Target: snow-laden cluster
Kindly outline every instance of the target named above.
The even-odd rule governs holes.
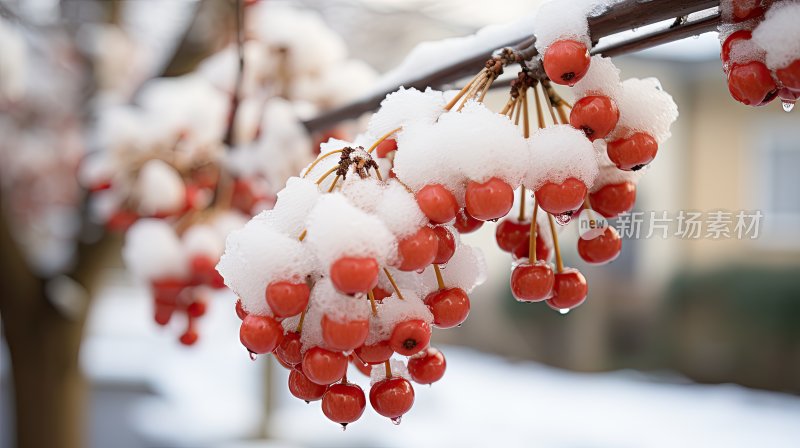
[[[768,68],[775,70],[783,69],[800,59],[800,17],[800,2],[784,0],[785,1],[774,3],[766,13],[764,19],[752,32],[752,42],[765,52],[765,62]]]

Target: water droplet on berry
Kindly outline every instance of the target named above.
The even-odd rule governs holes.
[[[786,100],[782,100],[782,106],[784,111],[788,113],[792,111],[795,105],[795,101]]]
[[[572,217],[572,213],[570,212],[566,213],[559,214],[554,216],[555,219],[559,225],[566,225],[570,222]]]
[[[347,424],[342,424],[342,431],[346,431]]]
[[[560,314],[565,315],[570,312],[570,309],[561,309],[559,310]]]
[[[249,351],[249,356],[251,360],[252,361],[256,361],[258,356],[257,354],[251,351]]]
[[[394,425],[399,425],[401,422],[401,416],[397,416],[399,417],[392,418],[391,421]]]

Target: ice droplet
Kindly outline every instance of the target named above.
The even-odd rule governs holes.
[[[570,309],[561,309],[559,310],[560,314],[565,315],[570,312]]]
[[[792,111],[795,105],[795,101],[786,100],[782,100],[782,106],[784,111],[788,113]]]
[[[249,351],[249,356],[251,360],[252,361],[256,361],[258,356],[257,354],[251,351]]]
[[[394,425],[399,425],[401,422],[401,416],[397,416],[399,417],[392,418],[391,421]]]
[[[572,213],[567,212],[569,213],[564,213],[556,215],[554,215],[554,217],[558,224],[563,226],[568,224],[571,220],[572,216]]]

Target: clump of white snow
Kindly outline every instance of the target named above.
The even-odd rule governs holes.
[[[560,183],[569,177],[573,177],[583,182],[587,187],[592,185],[597,175],[598,170],[594,147],[583,132],[568,125],[555,125],[534,131],[529,140],[530,160],[524,181],[525,186],[534,191],[547,182]]]
[[[765,20],[754,29],[752,41],[766,51],[766,65],[773,70],[784,68],[800,58],[800,10],[800,3],[788,1],[774,3],[765,15]]]
[[[131,227],[126,235],[125,244],[122,250],[122,255],[126,265],[136,277],[145,280],[155,280],[167,278],[184,278],[188,273],[188,268],[186,252],[178,236],[169,224],[163,220],[153,219],[140,219]]]
[[[142,166],[137,182],[138,210],[141,215],[148,216],[174,212],[181,209],[184,205],[186,200],[184,183],[179,174],[172,166],[159,159],[151,159]]]
[[[646,132],[655,138],[658,143],[662,143],[670,137],[670,128],[672,124],[678,117],[678,109],[671,95],[664,91],[659,81],[655,78],[647,78],[643,79],[631,78],[622,82],[622,93],[617,102],[620,113],[618,124],[613,137],[625,137],[627,133],[636,132]]]

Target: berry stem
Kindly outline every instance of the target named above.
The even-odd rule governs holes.
[[[549,213],[548,216],[549,224],[553,241],[555,255],[556,259],[557,273],[563,272],[564,268],[563,262],[560,251],[557,233],[553,216]]]
[[[339,175],[337,175],[334,179],[331,185],[328,190],[328,193],[331,193],[334,189],[335,188],[337,183],[341,176]]]
[[[496,78],[494,75],[490,75],[480,95],[478,98],[478,102],[483,102],[485,97],[494,81]]]
[[[485,73],[479,80],[471,86],[457,110],[458,111],[462,110],[467,103],[470,99],[474,99],[478,93],[485,85],[490,76]]]
[[[391,378],[392,376],[392,372],[390,362],[390,360],[386,360],[384,364],[387,378]]]
[[[301,243],[304,240],[307,235],[307,229],[304,229],[299,236],[298,239]]]
[[[528,95],[528,91],[527,87],[521,90],[522,100],[523,124],[523,134],[526,139],[530,137],[530,122],[527,97]]]
[[[532,219],[530,227],[529,244],[529,262],[531,259],[535,263],[537,260],[536,250],[537,242],[536,244],[537,237],[536,230],[537,226],[538,210],[538,202],[534,197],[533,212]]]
[[[316,182],[317,185],[319,185],[331,174],[335,172],[339,169],[339,165],[338,164],[333,167],[324,173]]]
[[[384,267],[383,270],[399,298],[401,300],[405,300],[394,278],[388,270],[388,269]]]
[[[297,333],[302,333],[303,326],[305,317],[307,313],[307,309],[301,313],[300,317],[296,330]]]
[[[542,85],[543,95],[549,111],[553,124],[555,125],[559,124],[559,122],[554,112],[554,108],[550,100],[550,98],[546,91],[545,83],[543,80]]]
[[[524,222],[526,211],[525,203],[525,199],[526,189],[524,185],[520,187],[520,203],[519,210],[518,221],[523,222]]]
[[[305,178],[316,166],[320,162],[326,158],[332,155],[343,152],[342,148],[337,150],[334,150],[321,155],[316,158],[306,170],[302,177]]]
[[[441,270],[438,264],[433,264],[439,290],[443,290],[446,288],[441,271]]]
[[[377,140],[373,143],[367,151],[367,153],[372,154],[372,153],[377,147],[379,145],[384,141],[397,132],[398,132],[403,128],[399,127],[390,131],[383,135]]]
[[[483,77],[487,71],[485,67],[469,81],[461,90],[444,108],[445,111],[450,111],[467,92],[467,91],[471,89],[474,84],[478,79]]]
[[[514,98],[510,96],[507,102],[504,106],[502,110],[500,112],[501,115],[507,115],[509,110],[511,109],[514,103]]]
[[[533,89],[536,107],[537,115],[537,124],[540,130],[545,127],[544,118],[541,102],[537,86],[534,86]]]
[[[378,314],[376,302],[374,296],[373,290],[369,290],[368,292],[368,296],[370,303],[372,314],[373,316],[377,317]]]

